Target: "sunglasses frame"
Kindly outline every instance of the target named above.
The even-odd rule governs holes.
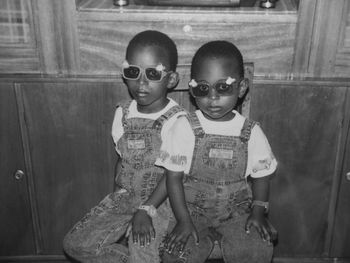
[[[166,71],[164,66],[161,64],[156,65],[158,66],[152,67],[143,68],[137,65],[130,64],[126,61],[124,61],[122,67],[122,75],[124,79],[131,80],[138,80],[141,76],[143,73],[147,81],[156,82],[161,82],[164,78],[170,71]],[[139,71],[139,73],[137,77],[136,78],[132,78],[126,77],[124,73],[124,69],[131,68],[129,67],[134,67],[138,69]],[[148,69],[153,69],[159,72],[161,72],[161,76],[159,80],[153,80],[149,79],[146,73],[147,68]]]
[[[228,96],[232,95],[235,88],[238,88],[239,84],[241,81],[242,80],[237,81],[233,78],[229,77],[226,79],[220,79],[215,82],[216,83],[211,84],[204,80],[198,81],[198,82],[193,79],[188,83],[189,87],[191,93],[194,98],[203,98],[208,96],[210,92],[210,89],[215,89],[218,95],[221,96]],[[208,92],[206,95],[202,96],[196,96],[194,93],[193,89],[195,89],[199,84],[204,84],[208,86],[209,88]],[[232,91],[228,94],[222,94],[217,90],[216,86],[218,83],[222,83],[232,86]]]

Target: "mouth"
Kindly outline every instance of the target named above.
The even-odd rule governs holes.
[[[137,93],[136,91],[136,96],[140,98],[143,98],[147,96],[149,94],[146,92],[142,91],[138,91]]]
[[[209,109],[209,111],[214,113],[217,112],[221,111],[221,107],[215,106],[211,106],[207,109]]]

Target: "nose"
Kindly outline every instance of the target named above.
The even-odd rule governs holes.
[[[140,85],[147,85],[148,83],[148,81],[145,75],[145,72],[141,72],[141,74],[139,78]]]
[[[219,94],[217,92],[215,88],[211,87],[210,86],[209,93],[209,98],[213,100],[217,99],[219,98]]]

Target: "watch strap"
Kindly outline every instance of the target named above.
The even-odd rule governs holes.
[[[258,206],[264,207],[265,209],[265,211],[263,212],[268,213],[269,209],[269,202],[266,202],[258,200],[253,200],[252,205],[251,203],[251,207]]]

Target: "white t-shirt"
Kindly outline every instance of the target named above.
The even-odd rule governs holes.
[[[155,164],[163,167],[169,170],[178,172],[182,171],[188,175],[191,165],[195,142],[195,137],[191,126],[186,117],[179,117],[176,121],[171,129],[163,141],[161,148],[161,155],[157,160]],[[248,142],[248,156],[247,167],[245,176],[250,175],[255,178],[266,176],[273,173],[276,169],[277,163],[267,139],[261,128],[257,124],[252,128],[249,141]],[[205,133],[208,134],[214,134],[228,136],[239,136],[246,118],[234,110],[235,116],[232,120],[222,122],[212,121],[205,118],[201,111],[197,110],[196,114]]]
[[[129,112],[126,119],[133,118],[144,118],[154,120],[158,119],[162,115],[168,111],[171,107],[178,105],[175,101],[168,97],[169,101],[168,104],[164,108],[158,112],[154,113],[142,113],[137,110],[137,104],[135,100],[132,101],[129,107]],[[112,126],[112,135],[115,145],[116,150],[120,155],[120,151],[117,146],[117,143],[124,133],[124,129],[122,124],[122,120],[123,112],[122,107],[118,107],[116,110]],[[184,112],[179,112],[175,114],[164,123],[161,132],[161,138],[163,142],[165,136],[176,120],[179,115],[183,115],[186,113]]]

